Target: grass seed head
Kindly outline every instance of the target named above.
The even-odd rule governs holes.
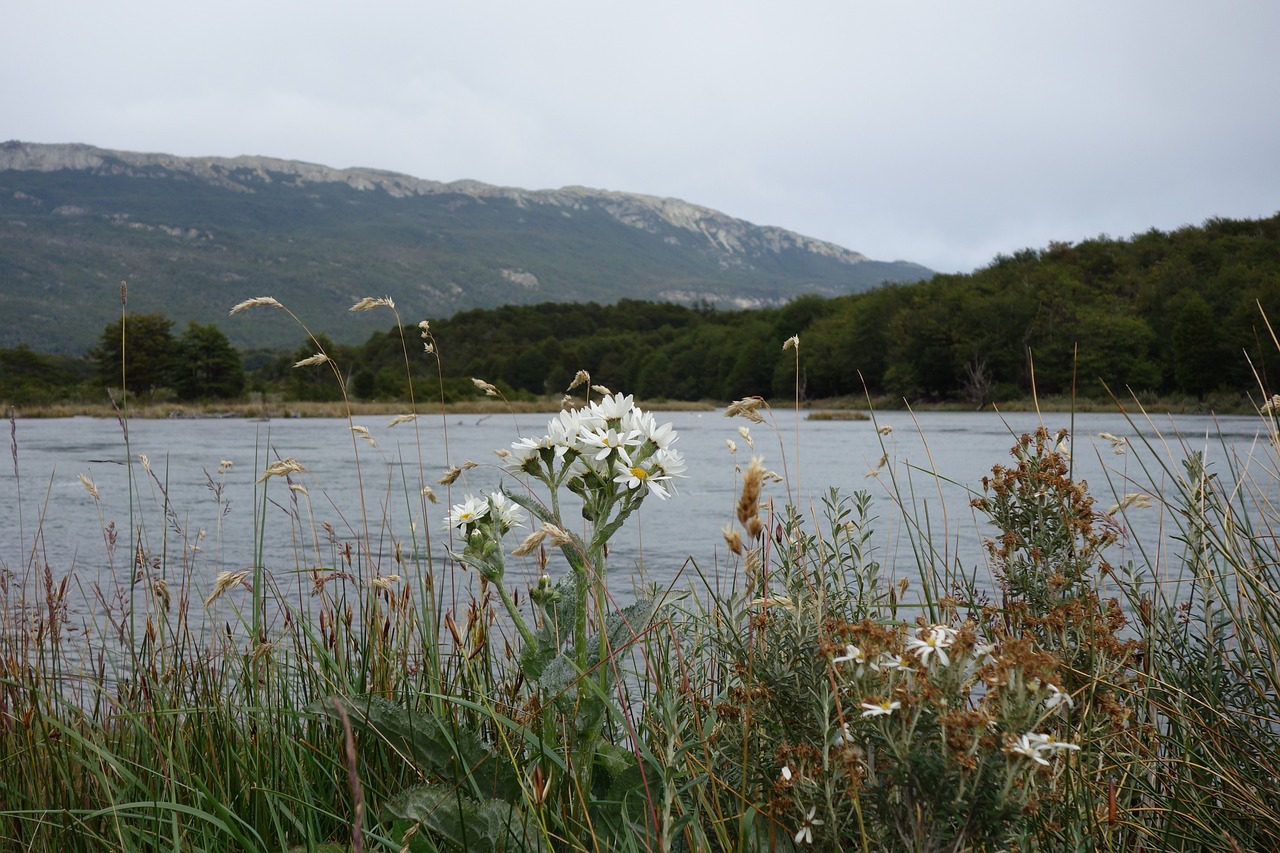
[[[89,495],[96,501],[100,499],[100,495],[98,489],[91,479],[83,474],[78,474],[78,479]]]
[[[237,304],[230,310],[229,314],[233,315],[247,309],[259,306],[270,306],[280,308],[284,307],[276,298],[263,296],[265,297],[256,297],[245,300]]]
[[[204,603],[206,607],[210,606],[228,590],[243,583],[249,574],[249,570],[242,570],[237,572],[225,571],[220,573],[215,580],[214,588]]]

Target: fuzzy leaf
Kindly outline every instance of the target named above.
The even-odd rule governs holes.
[[[355,729],[373,734],[407,756],[428,775],[443,779],[483,797],[517,798],[521,789],[516,772],[502,755],[489,748],[474,732],[428,713],[404,708],[379,697],[366,696],[355,699],[338,697]],[[335,720],[339,719],[332,698],[312,705],[311,712]]]
[[[522,812],[511,802],[490,799],[478,801],[463,795],[449,785],[427,784],[410,788],[388,801],[384,809],[385,815],[392,820],[419,824],[434,837],[459,850],[480,851],[543,851],[548,849],[535,817]]]

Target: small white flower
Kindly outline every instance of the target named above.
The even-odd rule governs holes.
[[[1068,693],[1061,690],[1056,685],[1050,684],[1044,684],[1050,694],[1043,700],[1043,704],[1046,709],[1051,710],[1063,706],[1069,708],[1073,707],[1073,701]]]
[[[606,396],[598,402],[593,402],[590,407],[595,414],[607,420],[612,419],[621,419],[633,409],[634,399],[632,395],[617,394]]]
[[[783,766],[780,773],[781,779],[785,782],[790,782],[793,778],[793,773],[788,764]]]
[[[943,667],[950,665],[950,659],[946,650],[951,646],[955,639],[957,633],[952,629],[943,625],[935,625],[927,629],[922,629],[915,638],[907,639],[908,649],[919,658],[922,663],[928,663],[931,655],[935,655]]]
[[[581,438],[582,443],[587,449],[588,454],[593,450],[597,450],[594,457],[596,461],[603,461],[616,451],[626,464],[630,464],[630,459],[626,449],[640,444],[640,436],[637,430],[629,430],[621,432],[611,427],[582,433]]]
[[[890,715],[895,710],[901,708],[901,702],[886,700],[878,703],[870,702],[861,703],[860,707],[863,709],[861,716],[865,718]]]
[[[1065,750],[1070,751],[1076,751],[1080,749],[1078,745],[1065,742],[1052,740],[1047,734],[1035,733],[1028,733],[1020,736],[1016,742],[1006,750],[1010,753],[1029,758],[1041,765],[1048,766],[1050,762],[1042,755],[1045,753]]]
[[[837,656],[833,658],[833,663],[837,664],[852,661],[860,663],[866,663],[865,656],[859,647],[851,644],[847,644],[843,655]]]
[[[813,827],[823,825],[824,821],[822,819],[815,817],[816,811],[816,807],[811,807],[799,829],[795,834],[794,839],[796,843],[813,844]]]
[[[467,495],[463,503],[454,505],[446,518],[446,522],[449,526],[463,528],[481,521],[489,513],[489,502],[482,497]]]
[[[1023,756],[1045,766],[1049,766],[1049,761],[1041,755],[1041,749],[1047,740],[1046,736],[1035,734],[1025,734],[1020,736],[1016,742],[1007,749],[1009,753]]]
[[[489,498],[491,516],[497,519],[504,530],[523,526],[525,517],[520,507],[510,500],[502,492],[494,492]]]

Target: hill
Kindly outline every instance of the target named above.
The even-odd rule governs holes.
[[[0,349],[24,343],[44,352],[79,353],[96,342],[105,324],[119,317],[118,284],[128,281],[130,313],[161,312],[178,322],[218,323],[238,346],[273,346],[279,327],[265,318],[226,324],[227,308],[246,297],[271,294],[340,342],[357,342],[385,325],[385,317],[355,316],[338,325],[332,320],[362,296],[393,294],[408,320],[445,317],[463,309],[550,302],[613,302],[620,298],[744,307],[780,305],[802,294],[834,296],[867,290],[883,282],[918,281],[933,274],[918,264],[874,261],[858,253],[778,228],[762,227],[679,200],[576,187],[537,191],[498,187],[471,181],[443,183],[372,169],[343,169],[262,157],[194,158],[105,150],[86,145],[43,145],[9,141],[0,146]]]

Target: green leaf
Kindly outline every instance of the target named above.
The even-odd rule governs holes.
[[[487,745],[471,730],[458,726],[454,720],[399,706],[379,697],[368,696],[355,699],[337,697],[317,703],[310,708],[311,712],[336,721],[339,717],[334,702],[341,703],[354,729],[371,733],[407,756],[429,775],[446,780],[481,797],[517,798],[520,794],[519,778],[515,770],[504,756]]]
[[[476,801],[448,785],[426,784],[413,787],[391,799],[384,808],[385,817],[393,821],[407,821],[421,826],[422,830],[460,849],[471,851],[548,851],[542,830],[534,816],[520,811],[512,802],[490,799]]]

